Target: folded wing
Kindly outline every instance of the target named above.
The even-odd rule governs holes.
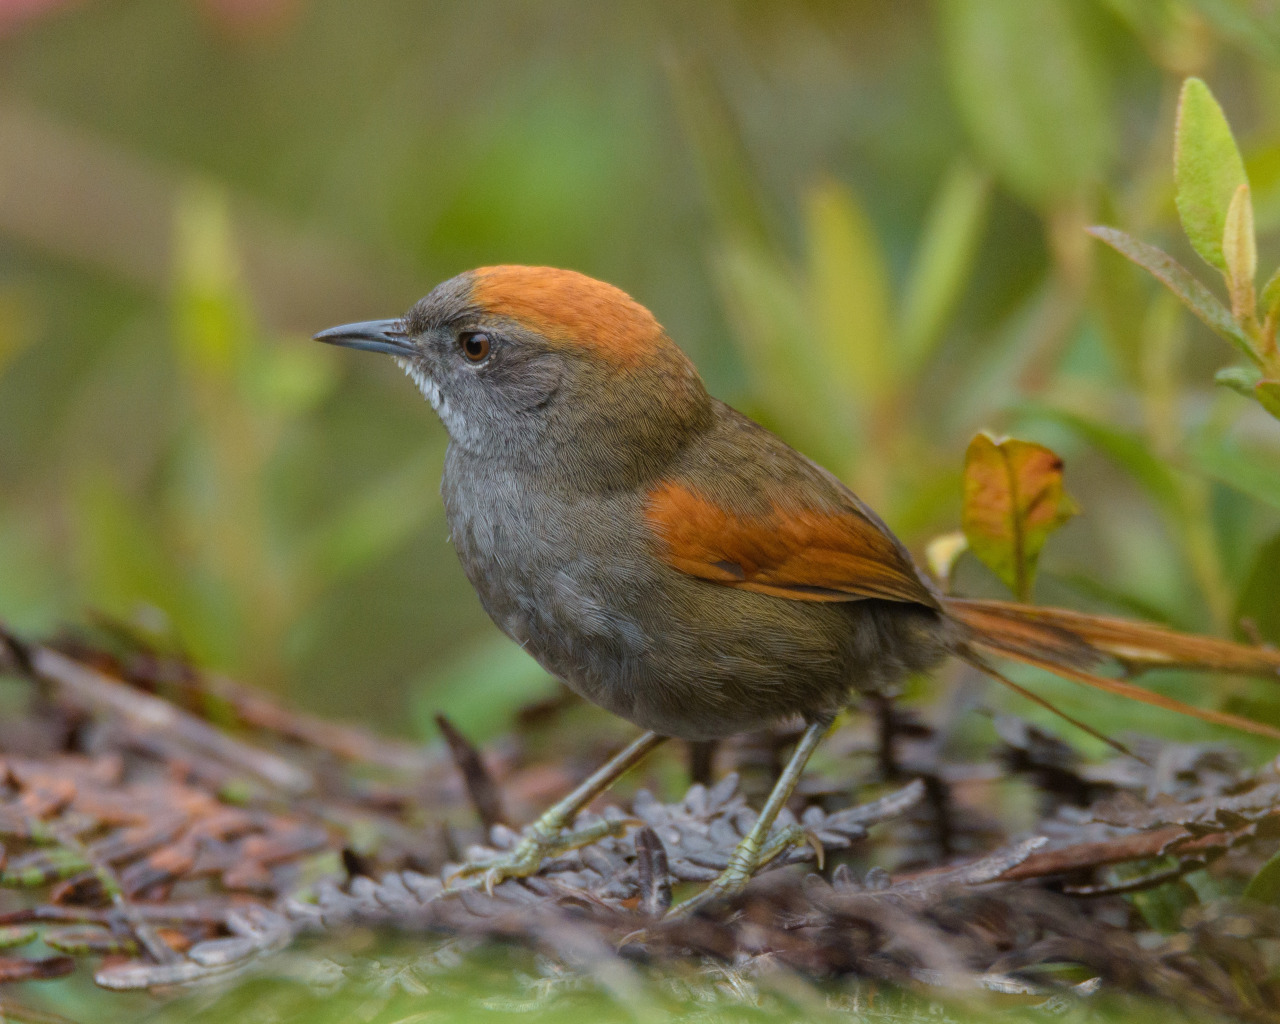
[[[788,505],[783,498],[762,514],[746,514],[725,506],[679,479],[661,481],[647,495],[646,518],[658,555],[673,568],[708,581],[788,599],[808,601],[850,601],[875,598],[938,607],[937,598],[921,580],[909,556],[883,525],[852,504],[817,508]]]

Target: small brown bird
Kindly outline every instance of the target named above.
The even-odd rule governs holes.
[[[647,309],[619,289],[575,272],[541,267],[499,266],[470,271],[441,284],[399,319],[348,324],[319,333],[316,340],[394,356],[439,414],[450,436],[442,491],[453,543],[484,608],[503,631],[579,694],[648,731],[538,820],[509,857],[464,868],[494,881],[534,873],[545,856],[584,844],[599,835],[566,831],[581,808],[667,736],[702,740],[760,728],[799,714],[809,725],[764,808],[720,879],[679,911],[741,888],[759,864],[799,837],[771,827],[834,715],[856,694],[875,694],[953,654],[991,671],[984,654],[1015,658],[1091,685],[1169,707],[1171,701],[1088,670],[1109,655],[1132,667],[1176,665],[1275,675],[1280,654],[1116,619],[1012,603],[952,599],[940,593],[882,521],[834,476],[707,392],[695,368]],[[1200,716],[1280,738],[1280,731],[1223,713],[1187,709]]]

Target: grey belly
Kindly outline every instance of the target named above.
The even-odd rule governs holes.
[[[877,691],[936,661],[943,652],[936,615],[926,609],[873,601],[842,603],[800,602],[748,592],[689,577],[649,558],[637,557],[638,539],[619,535],[620,523],[639,521],[633,510],[622,508],[585,522],[570,509],[538,507],[518,510],[508,503],[499,522],[485,516],[450,514],[454,545],[483,606],[499,628],[580,695],[643,728],[690,739],[712,738],[758,729],[790,714],[814,716],[840,709],[852,690]]]

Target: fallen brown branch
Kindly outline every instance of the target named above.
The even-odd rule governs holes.
[[[239,741],[205,721],[159,698],[140,692],[108,675],[47,647],[25,645],[10,633],[0,630],[0,643],[9,649],[13,665],[31,678],[49,686],[57,693],[92,711],[118,716],[142,733],[155,733],[177,739],[192,749],[249,774],[285,793],[299,795],[312,789],[315,781],[309,772],[282,758]]]

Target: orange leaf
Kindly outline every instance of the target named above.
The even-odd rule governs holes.
[[[965,455],[963,529],[973,553],[999,576],[1020,600],[1029,601],[1039,553],[1051,533],[1079,511],[1062,486],[1063,461],[1051,450],[1036,443],[1013,439],[996,439],[984,432],[974,436]]]

